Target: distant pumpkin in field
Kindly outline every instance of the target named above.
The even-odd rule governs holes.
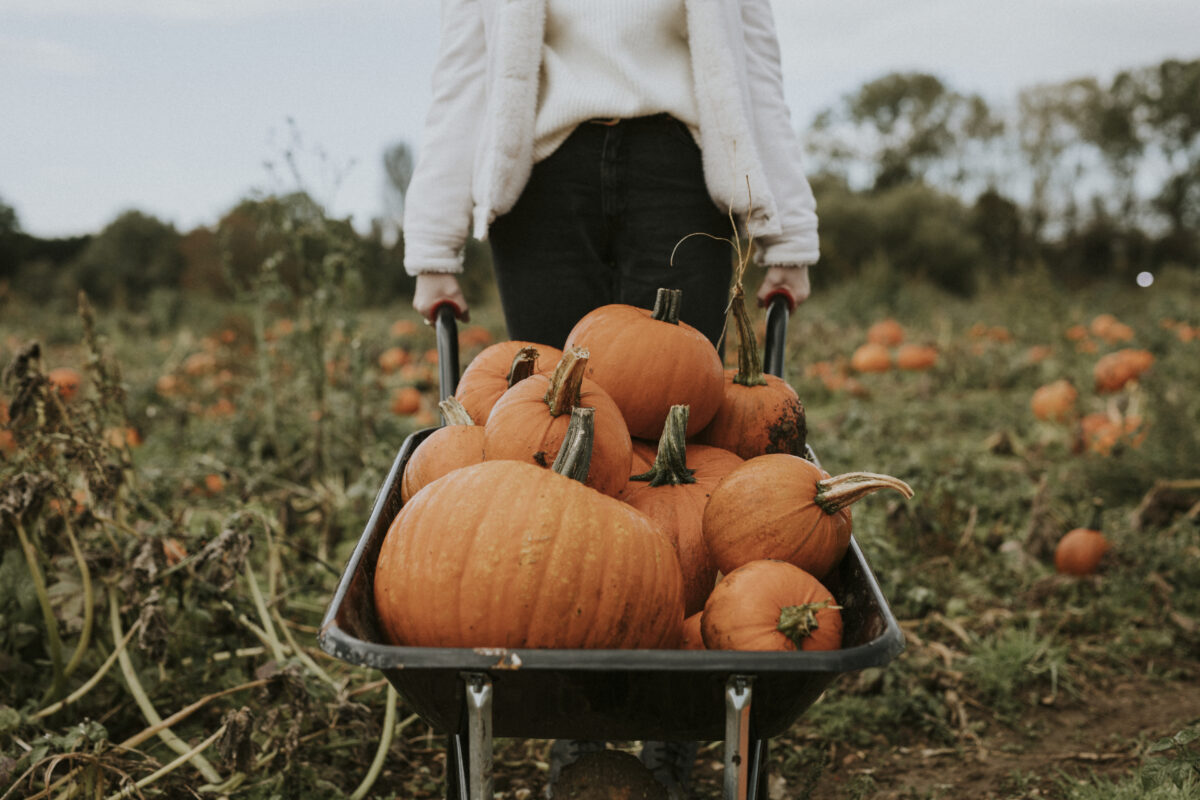
[[[1110,393],[1119,391],[1127,384],[1139,378],[1155,361],[1155,357],[1149,351],[1142,349],[1126,348],[1100,357],[1093,370],[1096,391],[1100,393]]]
[[[903,327],[894,318],[885,318],[874,323],[867,329],[867,341],[887,347],[897,346],[904,341],[905,335]]]
[[[1066,379],[1058,379],[1035,390],[1030,402],[1034,416],[1040,420],[1061,422],[1066,420],[1074,414],[1078,392],[1072,383]]]
[[[401,338],[415,334],[418,329],[417,323],[410,319],[398,319],[392,323],[389,329],[390,335],[397,338]]]
[[[851,357],[850,366],[856,371],[862,373],[888,371],[891,367],[891,355],[886,347],[878,343],[868,342],[855,350]]]
[[[896,365],[899,369],[913,371],[920,371],[929,369],[937,365],[938,357],[938,352],[936,348],[928,345],[909,344],[903,344],[897,349],[895,359]]]
[[[389,374],[394,372],[411,361],[411,357],[407,350],[398,346],[393,346],[384,350],[379,356],[377,362],[380,368],[384,373]]]
[[[71,402],[78,394],[82,381],[82,377],[78,371],[69,367],[60,367],[49,370],[46,377],[56,390],[60,398],[65,402]]]
[[[392,396],[390,406],[392,413],[402,416],[414,415],[422,408],[422,395],[419,389],[412,386],[405,386],[396,389]]]
[[[1109,549],[1109,543],[1100,531],[1088,528],[1076,528],[1065,534],[1056,546],[1054,557],[1056,571],[1062,574],[1081,576],[1093,574],[1099,566],[1102,559]]]

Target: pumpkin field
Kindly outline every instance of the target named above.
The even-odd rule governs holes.
[[[262,284],[227,300],[159,298],[139,311],[101,311],[82,294],[68,303],[20,303],[0,297],[0,797],[444,798],[446,737],[430,728],[378,673],[327,656],[316,643],[320,622],[401,444],[410,433],[439,424],[436,336],[407,305],[362,308],[333,289],[295,295]],[[770,748],[770,797],[791,800],[1200,798],[1200,286],[1200,271],[1178,268],[1159,271],[1149,287],[1110,279],[1070,288],[1037,269],[995,279],[968,300],[879,270],[816,292],[788,320],[784,374],[804,405],[809,443],[829,474],[864,471],[896,477],[913,490],[874,493],[853,505],[853,532],[903,630],[906,650],[885,666],[842,675]],[[494,753],[496,798],[542,798],[550,741],[497,739]],[[462,366],[505,335],[497,301],[484,299],[458,327]],[[722,744],[701,743],[689,797],[712,800],[722,797]],[[736,333],[730,328],[725,365],[736,366]],[[637,753],[638,742],[613,742],[611,747]],[[763,311],[748,309],[761,337]]]

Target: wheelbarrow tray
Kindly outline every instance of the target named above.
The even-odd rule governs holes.
[[[380,670],[412,709],[439,733],[452,734],[464,728],[464,675],[486,674],[493,684],[492,713],[493,735],[504,737],[578,739],[716,741],[726,733],[725,685],[732,676],[745,676],[755,693],[749,723],[756,738],[767,739],[787,730],[839,674],[887,664],[904,649],[904,637],[863,554],[854,539],[838,568],[824,582],[842,607],[843,647],[837,651],[749,652],[736,651],[447,648],[397,646],[386,643],[380,631],[373,600],[374,570],[384,536],[401,505],[399,488],[403,471],[413,450],[434,428],[414,432],[403,442],[360,539],[346,567],[319,631],[321,649],[345,662]]]

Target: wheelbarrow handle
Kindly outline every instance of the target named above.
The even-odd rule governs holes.
[[[460,374],[459,357],[459,347],[456,318],[458,310],[455,304],[445,301],[436,306],[432,313],[436,335],[436,345],[438,361],[440,400],[444,400],[453,395],[456,391]]]
[[[765,372],[780,378],[784,378],[785,347],[789,314],[794,309],[795,304],[791,294],[783,290],[779,290],[770,294],[766,300],[767,311],[764,347],[763,368]]]

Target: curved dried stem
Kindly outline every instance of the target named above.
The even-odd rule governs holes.
[[[58,623],[51,604],[43,575],[38,562],[38,550],[28,535],[19,517],[13,515],[12,519],[33,581],[35,592],[47,630],[47,647],[51,660],[53,672],[53,696],[62,697],[66,692],[66,688],[61,639],[58,630]]]
[[[828,514],[834,514],[866,496],[881,489],[892,489],[898,491],[907,499],[913,497],[913,491],[907,483],[895,477],[876,473],[864,472],[851,472],[817,481],[817,492],[814,500],[815,504]]]
[[[119,642],[116,648],[89,680],[65,698],[32,714],[31,718],[40,719],[53,714],[64,707],[77,701],[81,698],[103,678],[124,650],[132,636],[141,628],[142,621],[138,619]]]
[[[64,669],[64,676],[69,677],[78,667],[89,646],[94,622],[95,600],[89,567],[79,545],[69,518],[64,516],[63,522],[80,575],[83,598],[84,617],[78,642],[71,658]]]
[[[141,683],[127,651],[122,649],[118,656],[125,681],[144,718],[153,726],[159,725],[163,722]],[[108,598],[110,610],[110,620],[114,641],[118,641],[124,638],[120,619],[119,600],[115,587],[110,585],[108,589]],[[188,758],[208,783],[219,784],[223,780],[211,763],[197,752]],[[169,728],[164,726],[156,732],[160,739],[179,754],[189,752],[189,746]]]
[[[393,685],[389,684],[388,688],[384,723],[377,751],[366,775],[360,784],[350,796],[350,800],[362,800],[370,790],[379,776],[386,761],[387,752],[390,748],[396,728],[395,721],[398,695]]]

